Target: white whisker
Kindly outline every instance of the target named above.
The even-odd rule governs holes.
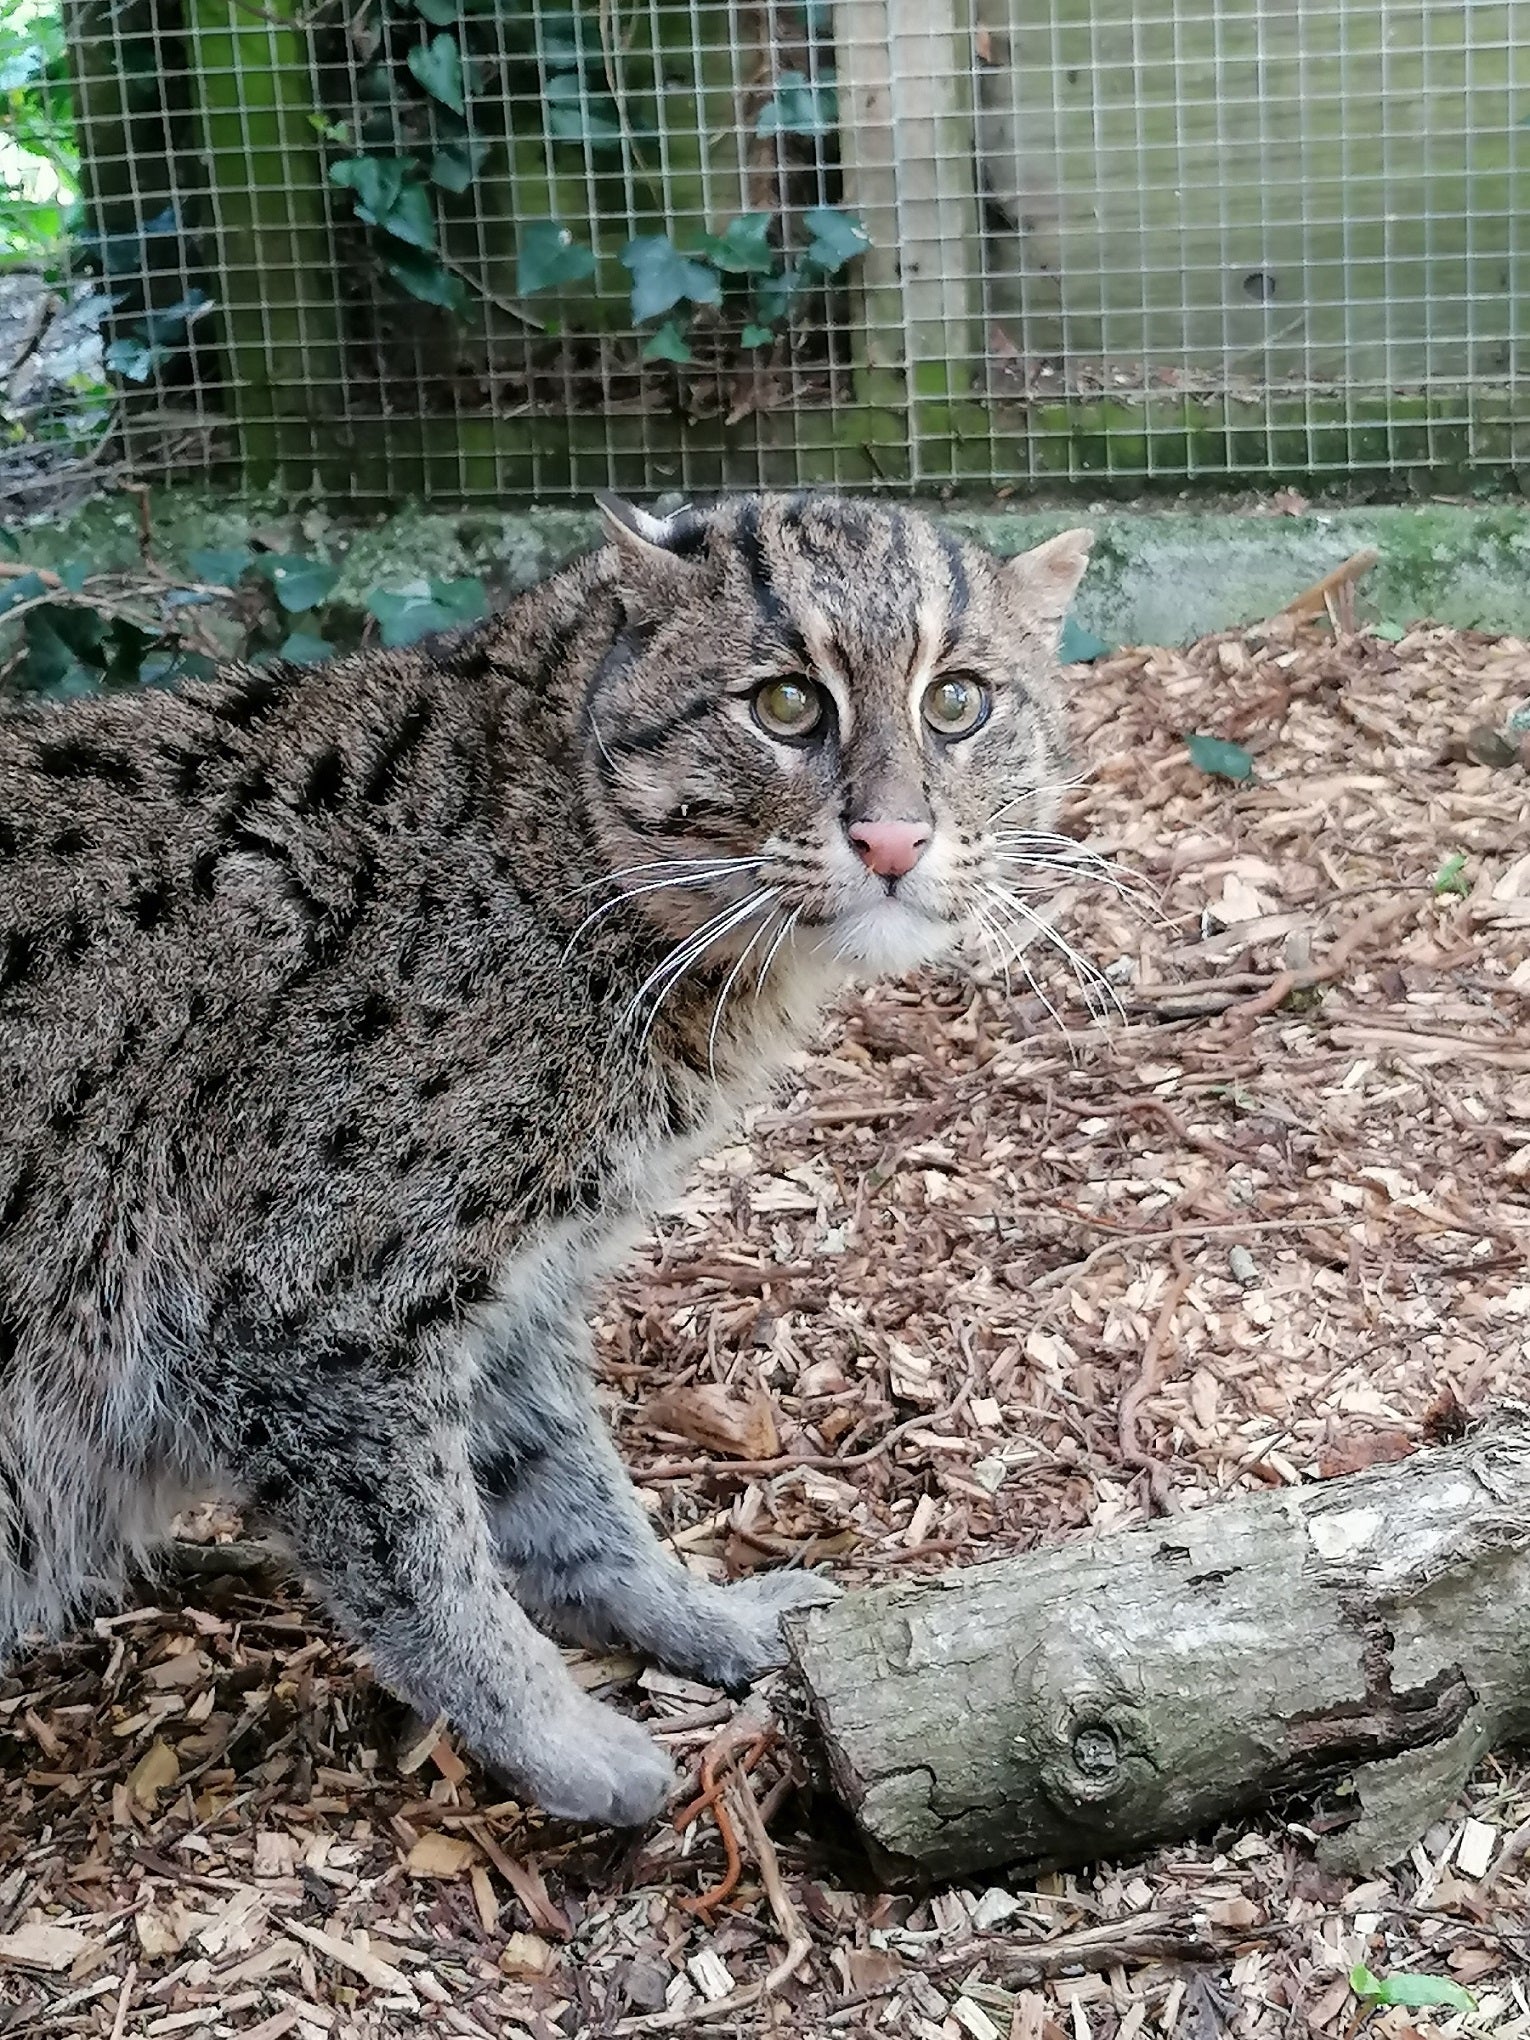
[[[1069,964],[1070,970],[1092,1017],[1098,1020],[1107,1018],[1111,1009],[1123,1020],[1128,1016],[1114,987],[1099,969],[1083,957],[1059,930],[1014,893],[1000,889],[999,895],[1012,912],[1020,917]]]
[[[779,951],[792,932],[803,910],[800,906],[792,910],[785,918],[781,930],[777,933],[762,962],[756,980],[756,993],[762,991],[768,973]]]
[[[656,966],[634,996],[623,1016],[623,1024],[634,1017],[651,990],[655,995],[639,1041],[646,1044],[664,1001],[674,987],[708,949],[744,923],[777,895],[778,887],[758,889],[743,901],[721,909],[697,930],[687,937]]]
[[[751,952],[769,928],[778,910],[773,907],[736,958],[720,989],[708,1035],[708,1069],[713,1081],[717,1082],[716,1047],[728,997]]]

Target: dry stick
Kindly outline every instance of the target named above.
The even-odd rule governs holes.
[[[845,1457],[831,1454],[783,1455],[767,1460],[704,1460],[662,1463],[632,1476],[640,1483],[649,1484],[725,1473],[746,1479],[767,1478],[798,1469],[834,1471],[857,1468],[876,1461],[911,1431],[945,1422],[959,1413],[973,1392],[969,1381],[944,1408],[910,1418],[885,1435],[875,1446]]]
[[[1337,941],[1322,964],[1279,973],[1262,992],[1249,999],[1239,1001],[1227,1008],[1229,1015],[1250,1023],[1275,1011],[1295,991],[1315,988],[1331,981],[1343,971],[1355,951],[1373,937],[1416,912],[1420,903],[1415,897],[1391,901],[1356,920]]]
[[[702,1795],[674,1819],[675,1830],[682,1833],[703,1810],[711,1810],[725,1851],[724,1877],[708,1890],[678,1899],[678,1906],[710,1923],[710,1915],[731,1897],[741,1879],[742,1859],[726,1804],[727,1786],[733,1776],[742,1780],[774,1740],[772,1731],[758,1735],[736,1763],[729,1762],[734,1753],[724,1748],[709,1747],[702,1760]],[[719,1779],[718,1770],[724,1762],[730,1765]],[[741,1790],[748,1792],[747,1784],[741,1782]]]
[[[740,1780],[735,1809],[755,1856],[772,1914],[787,1946],[782,1960],[766,1975],[762,1995],[772,1995],[799,1970],[812,1951],[812,1941],[785,1886],[774,1845],[769,1836],[762,1815],[745,1780]]]
[[[1379,553],[1373,549],[1364,549],[1350,557],[1295,597],[1275,614],[1296,619],[1312,618],[1328,609],[1331,599],[1342,590],[1350,586],[1378,563]]]
[[[1136,1427],[1137,1413],[1146,1399],[1160,1387],[1160,1365],[1168,1345],[1173,1320],[1193,1278],[1178,1241],[1172,1247],[1177,1273],[1147,1339],[1138,1377],[1120,1399],[1118,1414],[1119,1451],[1124,1461],[1145,1472],[1155,1501],[1168,1514],[1171,1506],[1164,1467],[1141,1446]]]

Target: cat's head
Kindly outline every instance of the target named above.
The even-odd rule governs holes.
[[[1006,563],[905,510],[831,498],[739,498],[662,519],[602,498],[625,625],[589,692],[584,731],[589,802],[614,881],[661,930],[679,940],[711,929],[708,958],[737,960],[748,944],[762,960],[784,930],[860,972],[906,969],[939,955],[964,934],[1017,917],[1023,836],[1049,828],[1066,765],[1054,674],[1059,631],[1086,563],[1091,534],[1074,530]]]

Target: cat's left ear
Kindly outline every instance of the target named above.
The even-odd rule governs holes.
[[[1086,568],[1095,533],[1087,529],[1072,529],[1004,563],[1003,572],[1029,623],[1055,649],[1071,602]]]
[[[659,517],[612,494],[601,492],[594,497],[608,536],[619,549],[627,566],[636,569],[640,578],[649,583],[674,579],[683,571],[684,563],[675,543],[688,514],[683,510],[669,517]]]

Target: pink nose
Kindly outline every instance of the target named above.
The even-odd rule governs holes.
[[[876,876],[887,878],[901,877],[913,869],[931,840],[932,830],[926,823],[859,821],[848,827],[849,839],[868,870]]]

